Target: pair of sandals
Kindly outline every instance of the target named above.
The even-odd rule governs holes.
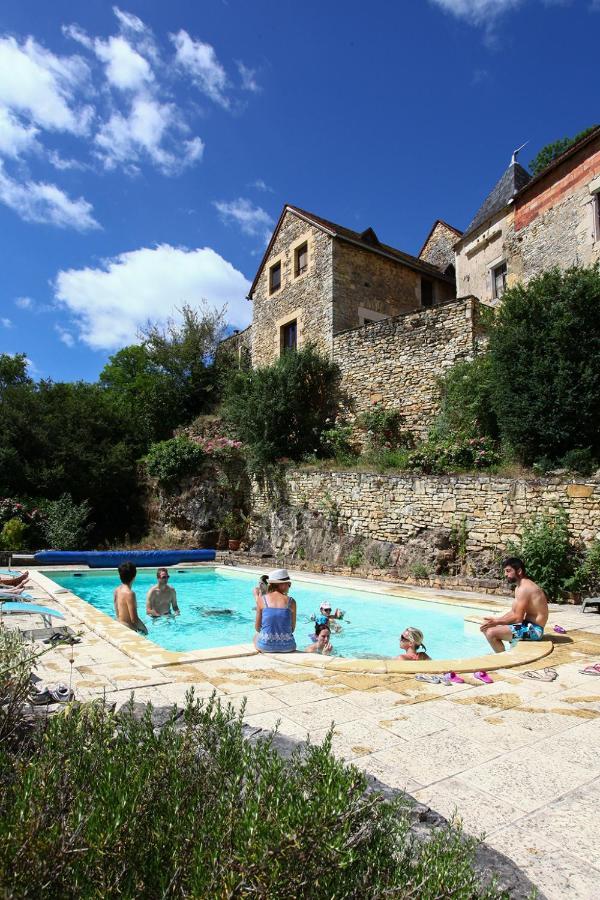
[[[74,699],[74,693],[66,684],[58,683],[53,687],[35,691],[30,701],[34,705],[48,705],[58,703],[66,703]]]
[[[447,685],[456,684],[465,684],[464,679],[453,670],[442,675],[416,674],[416,680],[423,682],[434,684],[443,684]],[[493,680],[486,671],[481,670],[474,673],[473,677],[477,680],[487,684],[493,683]]]
[[[43,641],[44,644],[54,646],[65,644],[66,645],[72,645],[81,643],[80,639],[72,635],[59,632],[54,632],[49,638]]]
[[[600,676],[600,663],[596,663],[585,667],[583,670],[580,670],[580,674],[590,675],[595,676]]]
[[[524,679],[550,683],[554,681],[558,678],[558,674],[553,667],[546,667],[539,670],[529,670],[524,672],[518,673],[520,677]]]

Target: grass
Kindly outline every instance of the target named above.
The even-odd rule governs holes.
[[[393,897],[420,900],[496,900],[504,896],[493,885],[481,888],[473,867],[475,843],[453,827],[437,829],[427,841],[414,839],[406,799],[390,803],[377,794],[367,794],[364,774],[332,757],[329,738],[320,746],[305,745],[285,761],[267,740],[251,745],[243,736],[241,715],[211,699],[202,705],[190,697],[182,721],[173,717],[160,729],[154,728],[149,709],[141,721],[133,715],[133,707],[117,716],[98,703],[67,707],[21,743],[4,742],[0,750],[0,890],[5,897],[122,898],[328,898],[332,900]],[[5,693],[11,685],[4,677]]]

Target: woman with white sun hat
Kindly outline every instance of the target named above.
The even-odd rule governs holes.
[[[253,589],[256,601],[255,634],[254,642],[258,651],[265,653],[288,653],[296,650],[296,644],[293,633],[296,625],[296,601],[288,595],[291,582],[287,569],[276,569],[269,573],[267,580],[267,592],[263,595],[258,588]]]

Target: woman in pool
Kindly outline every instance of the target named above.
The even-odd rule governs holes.
[[[424,643],[424,635],[419,629],[412,627],[405,628],[400,637],[400,647],[404,652],[400,654],[397,658],[407,660],[429,660],[430,658],[426,651]]]
[[[263,595],[257,586],[254,590],[256,605],[255,628],[256,632],[254,642],[258,651],[265,653],[284,653],[296,651],[296,645],[293,633],[296,625],[296,601],[288,595],[291,582],[287,569],[279,569],[271,572],[267,578],[267,592]]]
[[[322,624],[317,624],[315,629],[316,639],[309,647],[307,647],[305,652],[312,653],[317,653],[325,655],[329,654],[334,650],[330,642],[330,629],[328,624],[324,623]]]

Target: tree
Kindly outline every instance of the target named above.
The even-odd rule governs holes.
[[[492,405],[497,417],[500,434],[519,454],[524,462],[528,464],[542,457],[559,460],[567,451],[588,447],[597,460],[600,456],[600,271],[597,266],[592,268],[573,268],[565,272],[553,269],[523,285],[518,285],[507,290],[490,333],[489,358]]]
[[[440,413],[434,429],[437,437],[445,438],[449,437],[476,438],[485,436],[494,439],[498,438],[498,425],[495,413],[492,407],[492,387],[489,355],[484,352],[470,361],[461,361],[455,364],[440,381],[441,398]]]
[[[226,388],[223,403],[223,415],[236,435],[249,449],[254,462],[258,467],[270,464],[284,457],[297,460],[304,454],[320,453],[323,445],[323,433],[334,421],[337,411],[337,367],[328,359],[319,355],[313,348],[309,347],[297,352],[285,352],[273,365],[254,370],[233,372]]]
[[[533,176],[537,175],[553,161],[571,146],[588,135],[598,126],[594,125],[584,130],[573,137],[560,139],[543,147],[531,161],[529,165],[530,170]]]

